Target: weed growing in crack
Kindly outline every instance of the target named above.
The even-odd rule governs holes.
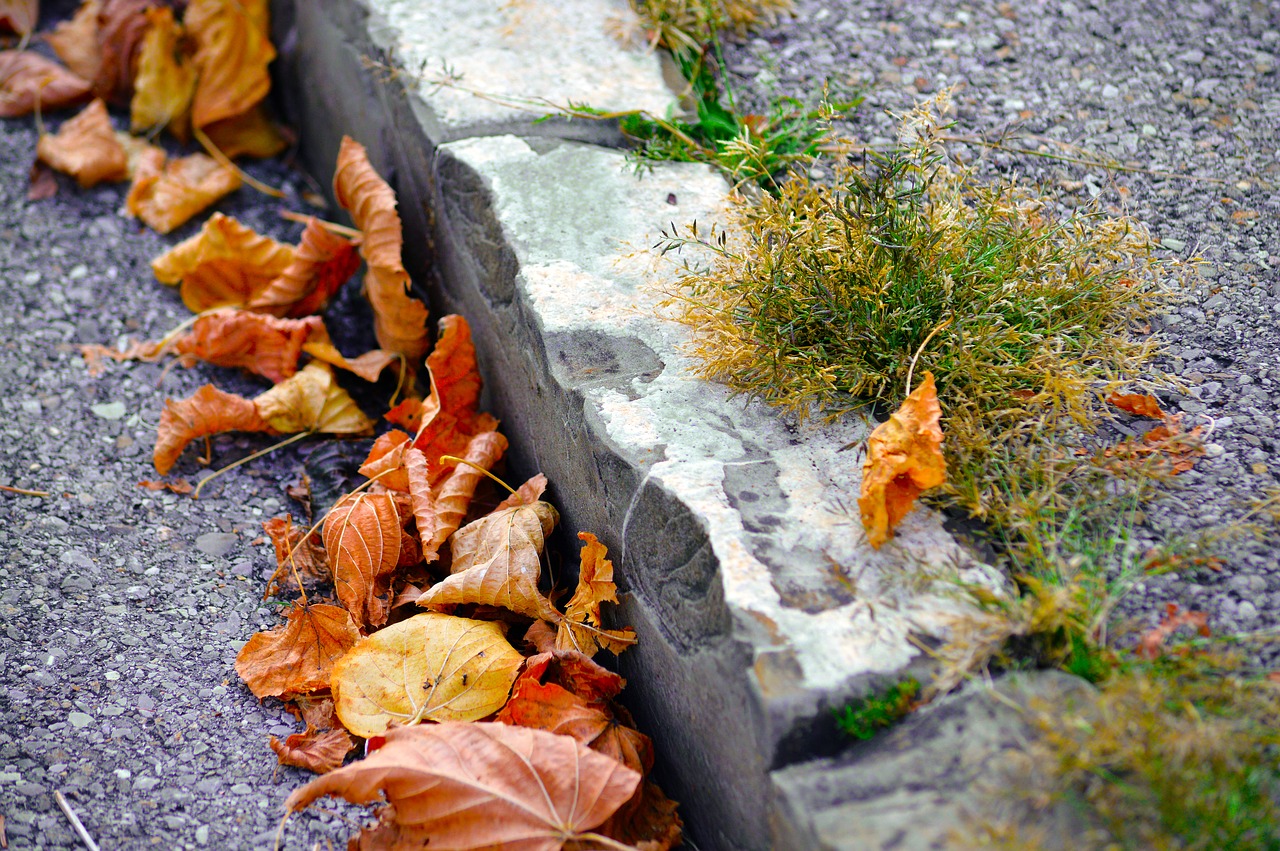
[[[922,686],[915,678],[908,678],[854,702],[835,712],[837,726],[846,735],[859,740],[869,740],[880,732],[896,723],[910,711]]]

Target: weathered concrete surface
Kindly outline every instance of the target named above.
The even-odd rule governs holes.
[[[551,136],[580,126],[520,125],[521,135],[491,135],[503,123],[479,100],[473,113],[378,67],[390,46],[440,45],[423,15],[398,2],[319,0],[282,7],[276,40],[283,45],[282,72],[315,173],[329,174],[340,135],[349,133],[367,146],[374,165],[389,177],[399,196],[410,270],[430,291],[434,313],[465,313],[475,329],[489,408],[502,416],[515,475],[545,472],[564,521],[566,548],[577,530],[594,531],[610,548],[626,598],[617,620],[636,626],[641,643],[621,658],[631,706],[658,746],[661,783],[680,801],[698,847],[743,850],[788,847],[797,805],[775,811],[769,771],[837,749],[830,710],[921,663],[909,634],[938,635],[957,607],[945,590],[967,559],[928,511],[910,514],[895,543],[876,553],[865,544],[854,507],[859,478],[857,453],[837,450],[866,436],[863,423],[795,426],[770,409],[730,398],[725,388],[696,379],[681,348],[688,330],[660,317],[661,289],[674,272],[648,252],[668,222],[708,224],[724,214],[725,182],[706,167],[669,163],[637,175],[617,150]],[[580,97],[554,89],[520,89],[527,97]],[[447,63],[468,59],[460,46]]]
[[[897,851],[929,851],[956,847],[953,843],[965,826],[1020,824],[1041,834],[1044,849],[1069,848],[1085,826],[1077,813],[1064,805],[1033,809],[1033,790],[1026,787],[1026,743],[1036,735],[1021,711],[1037,704],[1052,705],[1091,700],[1093,689],[1083,680],[1053,670],[1011,675],[992,687],[974,683],[907,718],[890,732],[844,754],[775,772],[773,777],[778,799],[777,847],[848,851],[891,848]]]

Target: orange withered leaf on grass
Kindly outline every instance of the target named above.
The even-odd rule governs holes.
[[[540,562],[546,539],[560,517],[552,505],[538,501],[532,505],[515,507],[492,513],[471,523],[454,533],[451,541],[452,575],[428,589],[416,602],[421,606],[470,603],[497,606],[529,617],[558,620],[560,615],[539,590]]]
[[[194,322],[189,331],[171,343],[173,353],[225,367],[244,368],[278,384],[298,373],[298,361],[310,335],[324,328],[319,316],[299,320],[279,319],[268,315],[233,309],[221,309],[201,316]]]
[[[270,427],[260,415],[253,401],[219,390],[212,385],[205,385],[189,398],[181,400],[167,399],[160,417],[154,454],[154,465],[161,475],[167,474],[189,443],[198,438],[230,431],[270,431]]]
[[[1162,615],[1160,624],[1144,635],[1136,649],[1138,655],[1151,661],[1162,656],[1164,643],[1181,627],[1190,627],[1203,637],[1210,636],[1207,613],[1181,609],[1176,603],[1167,603],[1165,611]]]
[[[147,9],[154,5],[154,0],[103,0],[98,15],[97,38],[101,60],[92,84],[96,95],[120,106],[127,106],[131,98],[144,36],[150,24],[147,14]]]
[[[0,52],[0,118],[21,116],[33,112],[38,101],[42,110],[48,111],[84,102],[90,98],[91,88],[89,83],[54,62],[32,51],[4,50]]]
[[[85,0],[77,10],[73,17],[58,24],[45,38],[46,42],[73,73],[87,82],[95,79],[102,61],[101,51],[98,41],[98,18],[101,8],[101,0]]]
[[[191,0],[184,17],[184,23],[196,46],[194,61],[199,73],[192,111],[193,124],[199,128],[247,113],[265,98],[270,89],[269,65],[275,58],[276,52],[269,38],[266,0]]]
[[[606,556],[608,550],[592,533],[580,532],[578,536],[584,544],[580,554],[580,574],[577,588],[567,607],[565,615],[558,619],[556,647],[563,650],[576,650],[590,657],[603,648],[617,655],[637,641],[633,629],[609,630],[603,628],[600,609],[602,603],[617,603],[617,590],[613,578],[613,564]]]
[[[63,123],[56,134],[42,134],[37,145],[37,158],[52,168],[74,177],[81,187],[87,188],[104,181],[126,180],[128,162],[125,150],[117,139],[104,102],[96,99],[77,116]]]
[[[378,626],[386,622],[390,606],[387,597],[391,575],[397,567],[401,550],[401,524],[395,501],[390,494],[365,492],[346,497],[331,510],[324,521],[323,538],[338,599],[351,613],[357,624]]]
[[[360,251],[368,266],[364,289],[374,311],[375,332],[380,348],[404,355],[411,369],[415,369],[428,348],[427,307],[409,294],[410,280],[402,262],[403,235],[394,192],[370,164],[364,147],[348,137],[343,137],[334,177],[334,190],[338,203],[350,213],[357,227],[363,234]]]
[[[584,842],[580,847],[594,847],[586,834],[614,814],[632,796],[642,780],[639,774],[569,738],[537,730],[498,723],[445,723],[388,730],[385,745],[365,759],[315,779],[290,795],[285,806],[293,812],[326,795],[337,795],[358,804],[386,799],[392,806],[386,815],[402,826],[410,826],[419,846],[443,851],[486,848],[510,848],[525,851],[559,851],[568,843]]]
[[[323,604],[303,605],[297,602],[285,612],[286,624],[273,630],[254,634],[237,654],[235,669],[256,697],[263,698],[268,696],[285,697],[307,693],[328,687],[334,665],[357,641],[359,634],[348,612],[340,607]]]
[[[256,397],[253,401],[262,418],[275,430],[282,433],[306,431],[333,434],[362,434],[371,431],[373,424],[362,412],[351,397],[336,381],[328,364],[312,361],[292,377]]]
[[[1121,394],[1113,391],[1106,399],[1108,403],[1128,413],[1138,416],[1154,419],[1164,419],[1166,415],[1156,398],[1152,395],[1140,394]]]
[[[283,317],[299,317],[321,312],[329,300],[357,269],[360,262],[355,242],[328,230],[315,217],[310,217],[290,263],[265,287],[256,293],[247,306],[253,310]]]
[[[941,414],[932,373],[926,373],[924,379],[890,418],[875,429],[868,439],[859,503],[862,522],[871,546],[878,549],[892,534],[895,527],[911,509],[917,497],[926,490],[942,485],[946,479],[946,466],[941,450],[943,436],[939,424]]]
[[[334,729],[321,732],[309,725],[305,732],[289,735],[283,742],[273,735],[269,738],[269,745],[276,753],[280,764],[303,768],[319,774],[324,774],[341,766],[346,756],[356,744],[346,730]]]
[[[132,133],[144,133],[155,128],[167,128],[179,139],[185,141],[189,135],[190,110],[196,82],[196,70],[191,61],[180,49],[185,30],[174,18],[172,10],[164,5],[147,9],[145,13],[148,23],[140,49],[133,96],[130,105],[131,129]]]
[[[0,0],[0,31],[7,30],[22,35],[27,35],[34,29],[39,15],[39,0]]]
[[[392,724],[413,724],[423,721],[475,721],[490,715],[504,705],[523,658],[507,641],[498,623],[424,612],[375,632],[356,646],[335,668],[331,684],[337,713],[344,726],[357,735],[368,737],[381,734]]]
[[[180,284],[184,304],[196,314],[218,307],[246,305],[269,286],[294,261],[293,247],[257,233],[234,218],[215,212],[203,225],[200,232],[175,245],[152,261],[152,271],[163,284]]]
[[[240,187],[242,180],[234,169],[223,166],[211,157],[198,153],[167,161],[163,151],[153,149],[138,160],[126,202],[127,211],[158,232],[167,233],[180,226],[197,214]]]

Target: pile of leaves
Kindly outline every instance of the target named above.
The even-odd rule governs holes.
[[[19,48],[0,51],[0,117],[12,117],[90,103],[55,133],[41,132],[30,197],[47,197],[58,189],[46,167],[72,175],[83,188],[107,181],[131,181],[125,209],[157,231],[167,234],[242,185],[245,177],[231,162],[232,157],[271,157],[287,147],[287,139],[269,117],[263,105],[271,84],[267,68],[276,55],[269,37],[268,0],[191,0],[187,4],[157,0],[84,0],[74,17],[45,34],[32,36],[38,13],[38,0],[8,2],[0,23],[23,36]],[[183,143],[194,137],[208,151],[174,158],[150,141],[163,129]],[[132,134],[113,130],[107,105],[128,108]],[[65,64],[26,46],[34,36]]]

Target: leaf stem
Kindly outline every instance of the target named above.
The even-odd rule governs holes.
[[[517,492],[500,478],[490,472],[480,465],[466,459],[451,455],[442,455],[439,460],[443,461],[464,464],[474,468],[500,485],[513,495]]]
[[[910,363],[906,379],[906,395],[909,396],[912,390],[912,380],[915,367],[919,357],[930,340],[941,330],[951,323],[952,319],[948,318],[929,333],[914,354]]]
[[[357,229],[304,214],[286,210],[279,210],[279,216],[286,220],[304,224],[308,224],[313,219],[322,227],[333,233],[353,239],[359,239],[363,237],[363,232]]]
[[[201,128],[192,126],[193,134],[209,154],[223,166],[233,170],[239,175],[242,180],[253,188],[271,197],[280,198],[284,197],[283,191],[264,184],[245,172],[220,150],[204,132]]]
[[[293,435],[288,438],[273,445],[253,453],[220,469],[201,480],[197,485],[193,493],[193,498],[199,498],[201,489],[210,481],[228,471],[300,440],[315,433],[311,431],[304,431]]]
[[[622,843],[600,834],[592,832],[583,832],[585,833],[575,834],[572,838],[582,841],[587,841],[599,843],[601,847],[610,851],[637,851],[637,849],[633,846]]]
[[[40,497],[49,497],[51,493],[44,491],[27,489],[4,485],[0,485],[0,491],[29,496]]]

